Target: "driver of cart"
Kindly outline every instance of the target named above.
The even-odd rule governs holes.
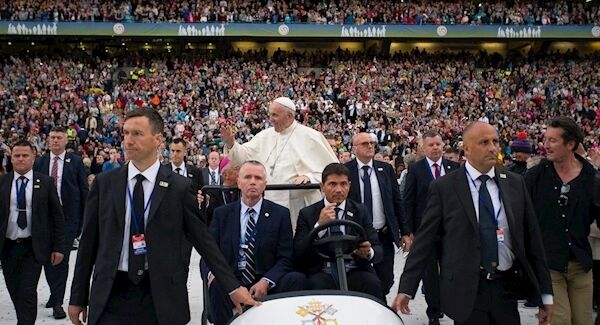
[[[308,278],[308,289],[312,290],[333,289],[339,289],[338,275],[335,263],[326,262],[312,247],[312,241],[308,234],[316,227],[325,224],[337,219],[352,221],[360,225],[365,230],[367,237],[364,241],[360,242],[357,249],[352,252],[352,259],[344,261],[349,290],[361,292],[383,299],[381,284],[372,265],[382,259],[382,248],[372,224],[372,218],[365,205],[348,198],[350,186],[350,173],[347,167],[339,163],[331,163],[324,168],[322,175],[321,189],[324,194],[324,199],[300,210],[296,232],[294,239],[294,264],[296,269],[306,274]],[[319,233],[319,237],[328,236],[346,232],[345,226],[338,227],[334,226]],[[348,228],[349,233],[354,232]]]

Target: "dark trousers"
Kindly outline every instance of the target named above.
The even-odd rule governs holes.
[[[50,289],[50,297],[47,303],[51,306],[62,306],[64,299],[68,274],[70,253],[73,245],[73,242],[77,235],[78,231],[79,225],[68,221],[67,226],[67,230],[65,234],[65,245],[63,253],[64,255],[62,262],[58,265],[54,266],[49,262],[44,265],[45,276]]]
[[[381,283],[375,272],[364,270],[352,270],[347,272],[348,290],[369,294],[384,301],[386,301],[382,294]],[[308,290],[335,290],[339,288],[332,275],[324,272],[319,272],[308,275]]]
[[[473,312],[465,322],[455,322],[456,325],[516,325],[520,324],[520,318],[517,307],[517,301],[508,296],[501,279],[497,280],[488,280],[481,276],[479,281],[478,292]]]
[[[233,311],[234,305],[230,299],[229,294],[222,289],[217,281],[215,279],[210,285],[209,289],[210,305],[210,312],[212,319],[212,323],[215,325],[225,325],[233,316]],[[273,294],[292,291],[300,291],[306,289],[306,276],[302,273],[293,271],[280,278],[275,287],[268,291],[268,294]],[[249,289],[252,286],[248,286]]]
[[[98,324],[113,325],[158,324],[158,321],[150,288],[150,282],[148,272],[146,274],[140,284],[136,285],[129,281],[126,272],[118,271],[106,305],[100,317]]]
[[[436,243],[432,251],[426,265],[422,280],[423,284],[423,289],[426,301],[428,306],[426,312],[430,320],[431,319],[438,319],[441,312],[440,305],[439,269],[438,260],[439,251]]]
[[[390,290],[394,283],[394,259],[395,255],[394,242],[392,235],[389,231],[385,232],[378,232],[379,241],[380,241],[383,248],[383,257],[382,261],[374,265],[375,270],[381,282],[381,285],[384,298],[388,294]]]
[[[9,240],[5,240],[1,256],[2,269],[8,291],[15,308],[19,325],[35,324],[37,313],[37,287],[41,271],[42,265],[37,262],[34,256],[31,239],[19,243]]]

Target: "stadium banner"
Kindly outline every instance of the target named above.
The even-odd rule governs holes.
[[[286,38],[342,38],[346,39],[359,38],[386,38],[401,39],[405,38],[456,39],[600,39],[600,26],[586,25],[558,25],[538,26],[516,25],[396,25],[392,24],[354,25],[292,24],[236,23],[120,23],[98,22],[42,22],[0,21],[0,35],[51,36],[94,36],[153,37],[253,37]]]

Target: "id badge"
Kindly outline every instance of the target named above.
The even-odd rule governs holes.
[[[133,250],[135,255],[142,255],[146,254],[146,245],[145,238],[144,234],[140,234],[138,235],[133,235],[132,238],[132,242]]]
[[[245,257],[240,257],[239,261],[238,262],[238,270],[242,271],[246,269],[247,262],[246,261]]]
[[[497,238],[498,243],[504,243],[504,230],[503,228],[499,228],[496,230]]]

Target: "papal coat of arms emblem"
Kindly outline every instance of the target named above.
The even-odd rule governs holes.
[[[332,304],[325,305],[321,302],[316,300],[312,300],[305,305],[297,307],[299,308],[295,313],[304,318],[301,322],[302,325],[338,325],[338,321],[333,317],[337,311]]]

